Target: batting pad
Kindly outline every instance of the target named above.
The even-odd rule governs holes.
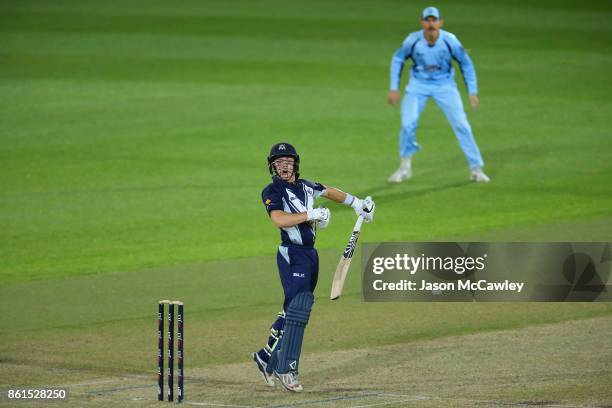
[[[308,322],[314,300],[314,295],[310,292],[301,292],[291,301],[287,309],[284,327],[284,334],[281,340],[277,356],[277,360],[276,371],[283,374],[292,371],[297,371],[298,368],[305,328]]]

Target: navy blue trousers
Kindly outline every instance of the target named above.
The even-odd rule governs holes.
[[[291,301],[298,293],[305,292],[314,292],[318,279],[319,263],[318,254],[316,249],[293,245],[283,244],[279,249],[277,255],[277,262],[280,278],[284,293],[283,312],[279,314],[277,318],[271,326],[271,333],[265,346],[257,352],[260,358],[267,363],[269,361],[271,354],[275,349],[283,331],[285,316],[284,312]],[[272,367],[269,367],[271,373]]]
[[[283,244],[279,249],[277,255],[277,263],[281,282],[284,292],[284,297],[283,310],[286,310],[287,306],[296,295],[301,292],[314,292],[318,280],[319,262],[318,254],[316,249],[294,245]]]

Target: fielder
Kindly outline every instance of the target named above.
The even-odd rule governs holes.
[[[274,379],[280,382],[285,389],[295,392],[301,392],[303,388],[298,379],[299,362],[304,331],[308,322],[314,300],[313,293],[317,283],[319,266],[318,261],[318,254],[314,246],[317,228],[326,228],[330,221],[330,211],[326,208],[314,208],[314,200],[321,196],[336,202],[350,206],[368,222],[372,222],[374,211],[374,203],[363,200],[334,188],[299,178],[299,168],[300,158],[293,146],[288,143],[278,143],[273,146],[267,158],[269,171],[272,176],[272,182],[262,190],[262,199],[273,224],[280,229],[282,242],[278,249],[277,262],[281,282],[284,292],[283,310],[272,325],[267,343],[263,348],[251,355],[266,384],[274,387]]]
[[[390,89],[388,93],[388,103],[395,106],[399,101],[401,95],[399,89],[402,71],[405,63],[409,58],[413,61],[410,71],[410,77],[401,106],[402,121],[400,135],[400,168],[389,177],[388,182],[397,183],[412,177],[412,168],[411,157],[421,149],[416,141],[416,131],[419,117],[429,98],[433,98],[444,113],[451,125],[468,162],[470,170],[470,179],[477,182],[490,182],[489,178],[482,170],[484,163],[463,107],[462,101],[454,79],[455,74],[452,62],[453,58],[459,63],[469,96],[471,106],[475,110],[479,105],[476,73],[472,61],[455,35],[441,29],[443,23],[438,8],[428,7],[422,11],[421,26],[423,30],[409,34],[400,47],[394,54],[391,61],[390,78]]]

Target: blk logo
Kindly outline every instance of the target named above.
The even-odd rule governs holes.
[[[278,148],[280,150],[286,150],[286,148],[284,144],[280,144]]]

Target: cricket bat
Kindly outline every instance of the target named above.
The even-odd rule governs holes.
[[[337,266],[333,280],[330,298],[332,300],[338,299],[341,295],[345,281],[360,234],[361,227],[363,222],[363,216],[359,216],[354,226],[353,231],[342,256]]]

